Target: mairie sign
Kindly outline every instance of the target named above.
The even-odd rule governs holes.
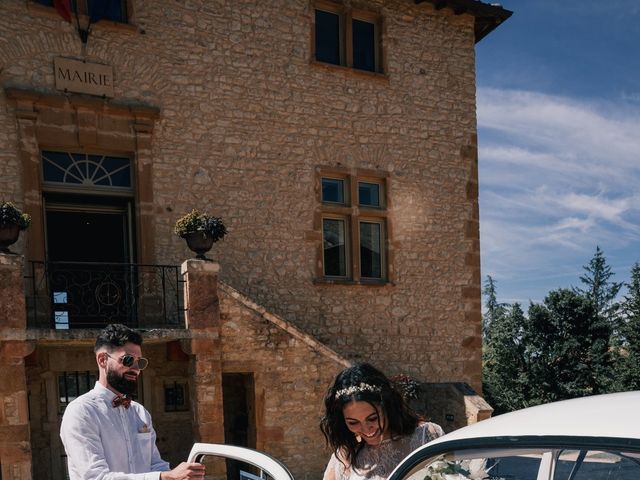
[[[111,65],[106,65],[86,62],[60,57],[54,58],[54,71],[56,89],[65,91],[110,97],[114,97],[113,78],[113,69]]]

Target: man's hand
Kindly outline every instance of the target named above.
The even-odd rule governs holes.
[[[171,471],[161,472],[160,477],[161,480],[176,480],[199,479],[203,479],[205,475],[205,465],[198,463],[191,463],[183,462]]]

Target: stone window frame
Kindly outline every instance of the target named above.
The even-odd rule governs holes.
[[[316,266],[314,284],[370,285],[394,285],[394,274],[393,233],[389,211],[391,205],[390,198],[391,185],[389,172],[367,169],[335,167],[317,167],[315,172],[316,196],[317,207],[314,216],[314,236],[317,242],[316,255]],[[323,224],[324,219],[344,219],[346,226],[346,253],[347,271],[344,277],[326,276],[324,272]],[[362,277],[361,273],[360,256],[360,225],[363,221],[382,224],[381,261],[382,273],[381,278]],[[322,178],[331,178],[343,180],[345,187],[344,203],[322,202]],[[358,182],[376,183],[381,185],[380,207],[358,205]]]
[[[135,233],[137,240],[135,259],[142,264],[155,264],[155,223],[153,205],[153,160],[152,149],[153,129],[160,116],[160,108],[147,105],[124,105],[112,100],[77,94],[51,94],[8,87],[5,94],[16,118],[19,140],[18,158],[23,166],[22,179],[25,201],[25,211],[31,215],[32,223],[26,241],[26,260],[45,260],[45,234],[44,229],[41,164],[41,151],[46,149],[105,153],[130,156],[133,162],[134,179]],[[53,126],[54,118],[62,122]]]
[[[383,40],[383,30],[384,24],[382,15],[372,11],[354,8],[328,0],[312,0],[311,7],[311,30],[310,41],[311,63],[332,68],[344,68],[369,75],[385,77],[386,67]],[[319,10],[339,15],[340,55],[340,64],[327,63],[316,59],[316,34],[315,11]],[[361,20],[375,25],[375,71],[364,70],[353,67],[353,50],[352,19]]]

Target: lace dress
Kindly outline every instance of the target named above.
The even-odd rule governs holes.
[[[394,440],[384,440],[380,445],[372,446],[366,444],[357,456],[356,467],[345,466],[333,453],[324,474],[323,480],[385,480],[400,461],[415,449],[444,434],[441,427],[433,423],[423,423],[417,427],[413,434]]]

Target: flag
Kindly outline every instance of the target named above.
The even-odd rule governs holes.
[[[56,10],[65,21],[71,22],[71,11],[70,0],[53,0],[53,5]]]

